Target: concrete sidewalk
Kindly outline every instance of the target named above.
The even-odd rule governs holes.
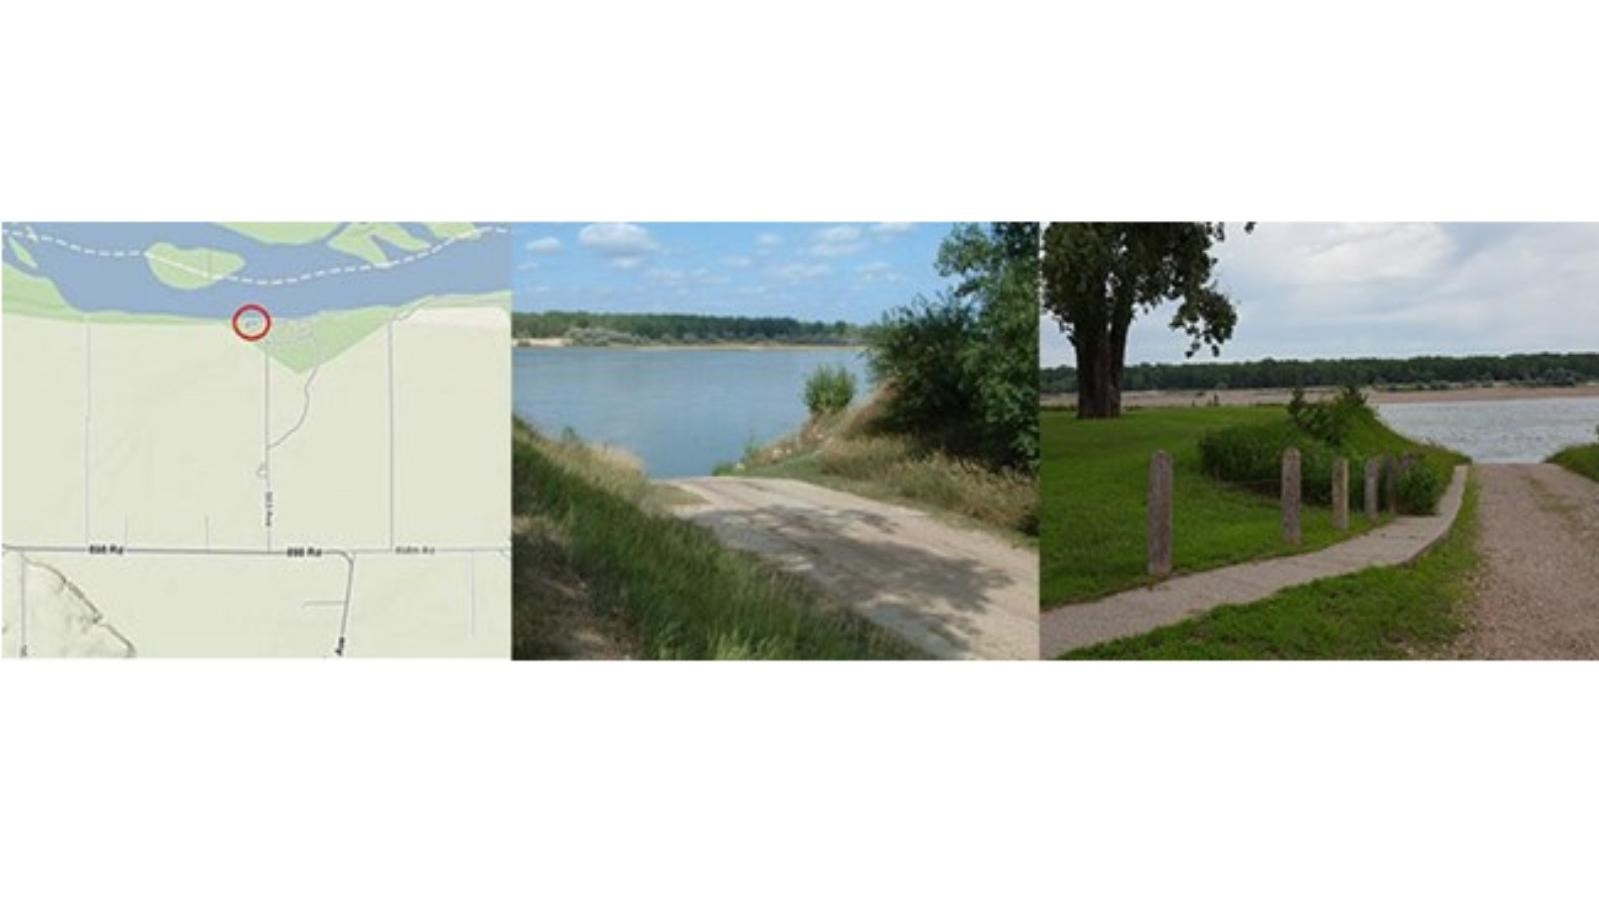
[[[1043,659],[1055,659],[1066,652],[1170,625],[1218,606],[1256,602],[1281,590],[1318,579],[1349,574],[1374,566],[1391,566],[1411,561],[1443,537],[1454,522],[1462,503],[1468,466],[1458,466],[1434,516],[1400,518],[1365,534],[1315,552],[1248,563],[1176,577],[1150,587],[1132,590],[1086,603],[1068,605],[1043,613],[1041,621],[1041,647]]]
[[[788,570],[807,577],[846,606],[938,659],[1035,659],[1039,647],[1038,553],[982,531],[954,526],[926,512],[881,502],[795,480],[706,476],[662,482],[693,493],[699,502],[673,505],[672,513],[710,529],[726,545],[757,554]]]

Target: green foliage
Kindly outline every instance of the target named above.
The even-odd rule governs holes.
[[[1235,305],[1215,286],[1212,244],[1225,239],[1225,226],[1215,223],[1062,222],[1049,225],[1043,240],[1044,309],[1055,317],[1076,350],[1078,376],[1078,415],[1086,419],[1119,416],[1126,343],[1134,318],[1169,301],[1178,303],[1169,326],[1184,331],[1190,339],[1189,356],[1208,346],[1214,354],[1231,336],[1237,320]]]
[[[566,311],[513,313],[513,336],[517,338],[566,338],[576,343],[601,344],[768,342],[828,345],[857,343],[864,339],[866,329],[840,321],[831,323],[802,321],[784,317],[746,317],[673,314],[598,313]]]
[[[636,346],[648,343],[645,339],[634,334],[601,327],[588,327],[584,328],[572,328],[564,336],[572,344],[578,346]]]
[[[1599,443],[1564,448],[1550,457],[1550,461],[1578,474],[1599,482]]]
[[[1373,414],[1358,387],[1346,387],[1333,400],[1317,403],[1306,402],[1303,388],[1295,387],[1288,409],[1290,417],[1301,430],[1327,444],[1334,446],[1343,445],[1354,427],[1361,422],[1370,420]]]
[[[1337,453],[1325,443],[1307,434],[1288,419],[1214,430],[1205,434],[1198,441],[1202,469],[1208,475],[1219,480],[1265,494],[1276,495],[1280,489],[1282,456],[1288,448],[1300,449],[1302,495],[1307,502],[1324,505],[1331,501],[1331,474]],[[1363,490],[1352,476],[1351,503],[1358,505]]]
[[[821,365],[807,378],[804,389],[804,399],[810,414],[814,416],[842,412],[853,401],[856,388],[855,376],[842,365]]]
[[[993,468],[1035,469],[1037,462],[1037,228],[1026,223],[995,223],[987,228],[973,224],[956,225],[940,247],[937,263],[939,274],[957,279],[956,287],[933,300],[921,297],[886,314],[868,338],[874,378],[890,386],[884,423],[892,430],[910,434],[931,447],[958,456],[979,460]]]
[[[1350,460],[1350,506],[1360,508],[1364,503],[1362,468],[1367,456],[1396,455],[1407,469],[1397,481],[1398,511],[1405,514],[1432,514],[1448,485],[1456,455],[1410,443],[1383,426],[1357,390],[1350,387],[1328,402],[1310,403],[1296,388],[1285,419],[1230,427],[1206,433],[1198,441],[1203,472],[1220,480],[1269,495],[1280,491],[1281,459],[1286,449],[1297,448],[1301,455],[1301,492],[1307,503],[1330,505],[1332,471],[1339,456]]]
[[[1040,509],[1041,601],[1045,607],[1086,601],[1151,582],[1147,574],[1145,502],[1151,453],[1166,449],[1173,458],[1174,563],[1178,572],[1191,572],[1304,550],[1315,550],[1369,528],[1363,516],[1353,516],[1349,532],[1334,530],[1329,509],[1312,505],[1302,512],[1302,547],[1292,548],[1281,541],[1280,511],[1276,491],[1249,491],[1207,476],[1201,467],[1197,442],[1203,434],[1225,428],[1286,422],[1282,407],[1184,407],[1130,410],[1118,419],[1080,420],[1065,412],[1047,410],[1041,413],[1043,445]],[[1278,469],[1269,475],[1276,486]]]
[[[1121,384],[1124,390],[1275,389],[1342,384],[1421,389],[1500,383],[1559,386],[1599,380],[1599,353],[1542,353],[1499,356],[1417,357],[1406,359],[1359,358],[1326,360],[1264,360],[1234,363],[1140,364],[1126,367]],[[1077,372],[1074,367],[1058,366],[1041,371],[1041,390],[1048,394],[1069,394],[1077,391]]]
[[[1430,515],[1434,513],[1448,485],[1448,478],[1436,467],[1416,462],[1398,476],[1397,491],[1398,512],[1409,515]]]

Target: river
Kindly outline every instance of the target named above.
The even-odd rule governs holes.
[[[738,461],[750,443],[763,444],[797,429],[808,418],[802,395],[806,377],[820,365],[843,365],[857,376],[857,403],[868,391],[865,355],[858,349],[821,348],[740,350],[722,349],[517,348],[513,352],[513,406],[518,415],[552,437],[569,428],[584,440],[622,447],[640,458],[651,478],[708,475],[717,463]]]
[[[1378,406],[1380,416],[1394,429],[1414,439],[1437,443],[1466,454],[1478,462],[1539,462],[1566,445],[1599,441],[1594,429],[1599,426],[1599,397],[1584,397],[1430,403],[1403,403]]]

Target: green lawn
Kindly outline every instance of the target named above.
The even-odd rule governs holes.
[[[1273,421],[1287,416],[1283,406],[1135,409],[1114,420],[1077,420],[1070,411],[1042,411],[1041,599],[1045,609],[1088,600],[1151,582],[1146,572],[1145,499],[1150,455],[1161,448],[1174,455],[1174,567],[1177,572],[1198,571],[1258,558],[1318,549],[1370,528],[1357,508],[1351,510],[1351,530],[1341,533],[1332,528],[1330,508],[1307,506],[1302,514],[1302,545],[1292,549],[1280,540],[1280,506],[1274,497],[1229,486],[1206,476],[1200,468],[1197,440],[1204,432],[1233,425]],[[1417,450],[1436,454],[1375,423],[1361,427],[1349,437],[1351,485],[1361,477],[1359,455]]]
[[[1599,482],[1599,444],[1587,444],[1564,449],[1550,457],[1549,461],[1560,465],[1572,471]]]
[[[1477,486],[1469,481],[1460,514],[1449,535],[1422,557],[1406,566],[1377,568],[1294,587],[1254,604],[1220,607],[1193,619],[1137,636],[1085,648],[1067,655],[1065,659],[1390,659],[1443,656],[1465,628],[1472,595],[1469,580],[1477,564],[1476,541]]]

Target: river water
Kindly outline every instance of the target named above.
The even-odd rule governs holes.
[[[843,365],[857,376],[857,402],[865,396],[869,382],[864,354],[858,349],[688,349],[520,348],[513,350],[513,393],[515,413],[553,437],[569,427],[584,440],[624,447],[641,459],[651,477],[677,477],[709,474],[717,463],[738,461],[749,443],[765,443],[797,429],[808,418],[802,395],[805,378],[820,365]]]
[[[57,223],[28,225],[6,224],[8,240],[0,242],[5,262],[27,273],[50,277],[70,305],[82,310],[227,318],[243,303],[261,303],[279,318],[301,317],[326,310],[403,304],[431,294],[482,293],[509,289],[512,249],[507,228],[482,222],[483,233],[475,238],[445,242],[418,223],[398,223],[412,237],[429,245],[431,252],[408,251],[384,243],[390,264],[379,266],[327,246],[326,240],[298,245],[264,243],[224,227],[206,223]],[[156,278],[142,252],[158,242],[236,254],[246,262],[235,274],[250,282],[221,280],[199,290],[178,289]],[[259,282],[302,277],[316,272],[331,273],[291,283],[264,285]],[[25,250],[37,266],[26,265],[12,248],[12,240]],[[29,239],[30,232],[49,239]]]
[[[1468,455],[1478,462],[1534,462],[1543,460],[1562,447],[1599,440],[1594,428],[1599,427],[1599,397],[1432,403],[1401,403],[1378,406],[1379,414],[1392,428],[1414,439],[1437,443]]]

